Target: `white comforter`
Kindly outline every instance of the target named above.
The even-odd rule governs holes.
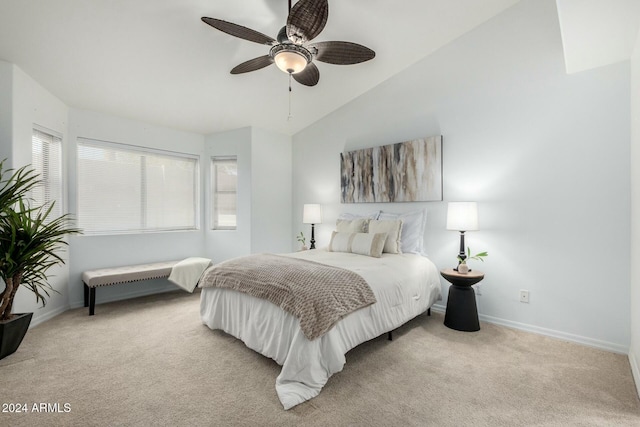
[[[368,283],[376,297],[377,303],[353,312],[342,319],[325,335],[310,342],[302,332],[297,319],[270,302],[234,291],[216,288],[203,288],[201,295],[201,316],[204,324],[213,329],[220,329],[240,339],[250,348],[274,360],[283,367],[276,381],[276,392],[285,409],[289,409],[318,395],[330,376],[342,370],[346,361],[345,354],[355,346],[396,328],[426,310],[441,297],[439,274],[434,264],[426,258],[415,254],[383,254],[381,259],[354,254],[329,252],[324,250],[310,250],[287,255],[293,257],[310,260],[348,269],[360,274]]]

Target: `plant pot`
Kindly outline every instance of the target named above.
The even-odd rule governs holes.
[[[0,321],[0,359],[1,359],[15,352],[20,345],[29,327],[33,313],[24,313],[22,314],[14,314],[15,317],[6,321]]]
[[[469,272],[469,268],[467,264],[465,263],[461,263],[458,267],[458,273],[462,274],[466,274]]]

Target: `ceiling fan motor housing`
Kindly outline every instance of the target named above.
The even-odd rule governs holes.
[[[291,42],[288,37],[287,35],[286,26],[283,26],[278,33],[277,37],[276,38],[278,42],[278,43],[282,44],[283,43],[289,43]]]

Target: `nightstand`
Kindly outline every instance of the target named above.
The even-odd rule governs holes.
[[[466,274],[462,274],[452,269],[444,269],[439,272],[445,279],[451,283],[449,291],[444,324],[449,328],[461,331],[476,331],[480,330],[474,289],[471,286],[481,281],[484,277],[484,273],[475,270],[470,271]]]

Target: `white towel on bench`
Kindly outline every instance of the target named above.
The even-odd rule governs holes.
[[[168,279],[170,281],[189,292],[192,293],[196,287],[203,273],[211,264],[211,260],[206,258],[190,257],[175,264],[172,269]]]

